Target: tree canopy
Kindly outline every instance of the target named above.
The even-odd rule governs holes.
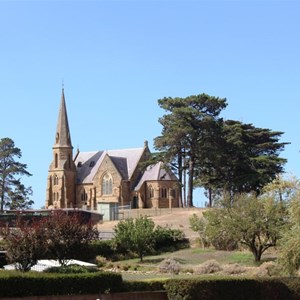
[[[205,164],[199,163],[199,179],[205,188],[214,190],[231,196],[232,199],[235,194],[254,192],[258,196],[262,191],[263,187],[274,180],[278,174],[283,173],[283,167],[287,160],[278,156],[287,143],[280,143],[279,139],[283,133],[263,128],[258,128],[251,124],[244,124],[238,121],[229,120],[222,123],[221,137],[216,138],[218,147],[213,150],[213,159],[209,160],[209,165]]]
[[[30,207],[34,202],[28,198],[32,193],[31,187],[27,188],[21,183],[21,179],[17,176],[32,176],[27,170],[27,165],[19,162],[18,159],[21,158],[22,154],[20,149],[16,147],[13,140],[9,138],[2,138],[0,141],[0,212],[6,207],[12,209],[22,209]]]
[[[287,143],[279,141],[283,133],[279,131],[273,131],[269,129],[256,127],[252,124],[245,124],[239,121],[229,120],[223,120],[219,114],[227,107],[226,98],[220,98],[203,94],[181,98],[165,98],[157,100],[159,105],[167,113],[158,120],[162,126],[162,134],[154,139],[155,149],[161,153],[157,158],[161,159],[171,167],[176,173],[183,189],[182,206],[193,206],[193,188],[198,187],[205,187],[209,200],[209,206],[212,206],[214,198],[218,196],[230,195],[231,199],[237,194],[253,192],[258,196],[265,185],[274,180],[278,174],[283,172],[286,159],[278,157]],[[185,203],[185,189],[187,181],[187,200]],[[188,178],[186,182],[186,173]]]
[[[186,169],[188,174],[187,195],[187,206],[193,206],[193,196],[194,182],[196,162],[200,160],[198,155],[205,155],[203,152],[207,151],[205,142],[208,136],[213,136],[212,132],[215,124],[219,122],[218,114],[226,107],[226,99],[210,96],[205,94],[191,96],[184,98],[164,98],[158,100],[158,105],[168,113],[158,120],[163,127],[162,134],[154,140],[155,148],[164,153],[164,158],[177,172],[179,179],[184,187],[185,177],[183,173]]]
[[[207,221],[205,232],[209,239],[219,238],[223,233],[229,238],[247,247],[252,253],[256,261],[260,261],[262,254],[268,249],[277,245],[279,239],[282,235],[282,231],[286,225],[287,217],[287,212],[285,203],[266,196],[261,197],[257,197],[253,194],[241,194],[233,203],[228,199],[221,202],[219,206],[211,209],[203,213]]]
[[[141,216],[135,219],[130,218],[125,220],[120,221],[114,228],[115,234],[114,242],[116,247],[120,248],[125,249],[137,254],[142,262],[144,256],[149,253],[153,248],[155,241],[154,235],[155,225],[154,221],[146,216]]]

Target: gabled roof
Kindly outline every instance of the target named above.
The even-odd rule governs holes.
[[[138,191],[140,189],[144,182],[149,181],[165,181],[163,180],[170,181],[175,181],[179,180],[177,178],[171,170],[166,170],[163,166],[163,162],[159,162],[156,164],[148,166],[143,175],[141,179],[135,188],[135,191]]]
[[[146,148],[135,148],[131,149],[109,150],[105,151],[85,152],[79,152],[75,160],[75,164],[77,168],[77,183],[92,183],[93,180],[106,155],[108,155],[124,180],[130,179],[140,160],[145,149]]]

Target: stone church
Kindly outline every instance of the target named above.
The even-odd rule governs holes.
[[[95,210],[102,204],[112,204],[120,207],[129,205],[133,208],[170,208],[179,206],[179,196],[178,181],[175,175],[170,171],[165,170],[162,163],[158,163],[149,167],[145,171],[141,168],[140,163],[146,160],[151,154],[146,141],[141,148],[83,152],[78,151],[73,156],[73,150],[65,100],[64,89],[62,89],[61,103],[60,105],[54,144],[52,148],[53,158],[48,171],[46,198],[46,208],[77,208]]]

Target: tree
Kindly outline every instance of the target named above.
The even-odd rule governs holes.
[[[210,243],[206,233],[207,221],[203,216],[201,217],[200,217],[195,214],[193,214],[189,219],[190,229],[191,229],[199,234],[200,241],[203,248],[207,247]]]
[[[135,219],[130,218],[119,222],[114,228],[115,234],[114,242],[116,247],[120,248],[125,249],[132,252],[137,254],[141,261],[143,261],[143,257],[152,250],[155,243],[154,233],[155,223],[150,219],[146,216],[141,216]]]
[[[186,168],[188,171],[187,206],[193,206],[193,194],[195,174],[196,162],[202,161],[199,156],[203,157],[207,157],[209,153],[205,143],[207,140],[213,136],[214,125],[221,120],[218,117],[221,111],[227,106],[226,99],[211,96],[204,94],[194,95],[184,98],[171,98],[171,97],[160,99],[158,101],[159,106],[169,113],[158,120],[163,127],[162,135],[154,140],[156,149],[165,153],[165,162],[174,166],[178,171],[179,179],[184,180],[183,172]]]
[[[225,194],[229,195],[232,201],[235,194],[254,192],[258,196],[263,190],[264,186],[273,181],[279,174],[283,172],[283,167],[287,159],[280,158],[279,154],[287,143],[282,143],[278,142],[283,132],[273,131],[269,129],[257,128],[251,124],[244,124],[238,121],[228,120],[223,122],[221,131],[215,131],[219,133],[214,140],[216,146],[211,148],[212,157],[202,158],[206,166],[202,167],[199,173],[199,180],[205,188],[213,190],[216,195],[218,195],[218,190]]]
[[[276,246],[278,241],[281,236],[282,231],[286,224],[287,217],[285,203],[276,200],[266,196],[257,197],[253,194],[243,194],[234,199],[233,203],[228,199],[222,202],[219,207],[213,208],[203,213],[208,222],[206,229],[206,233],[209,238],[212,239],[219,235],[222,232],[235,241],[249,248],[257,262],[261,260],[261,257],[264,252],[271,247]]]
[[[16,268],[17,269],[24,272],[29,271],[32,266],[36,264],[38,259],[42,257],[46,251],[43,227],[40,226],[40,222],[29,223],[28,221],[24,222],[18,220],[15,228],[11,228],[7,227],[1,229],[1,234],[3,237],[5,244],[5,248],[7,251],[7,257],[10,262],[15,264]]]
[[[289,204],[289,209],[288,207],[289,215],[289,223],[280,241],[280,249],[279,262],[282,267],[284,271],[290,275],[294,275],[298,271],[300,267],[300,238],[299,240],[300,232],[300,192],[298,191],[293,198]]]
[[[29,209],[34,203],[34,201],[30,199],[30,197],[33,193],[31,187],[27,188],[20,182],[18,182],[14,189],[9,191],[8,193],[8,197],[9,197],[11,201],[7,204],[7,207],[11,210],[20,210]]]
[[[280,201],[286,201],[290,202],[293,198],[294,199],[297,194],[300,190],[300,183],[298,179],[294,176],[289,176],[291,177],[285,178],[280,174],[276,176],[276,177],[273,181],[268,184],[263,188],[263,192],[271,196]]]
[[[16,147],[13,141],[9,138],[4,138],[0,140],[0,211],[3,211],[4,207],[11,207],[19,208],[18,202],[21,206],[26,208],[34,202],[28,198],[32,192],[31,188],[26,188],[20,183],[20,178],[16,178],[16,176],[32,176],[27,170],[27,165],[21,163],[15,160],[21,158],[22,154],[20,149]]]
[[[47,242],[47,252],[63,266],[67,264],[68,260],[75,258],[87,249],[88,244],[92,241],[98,239],[99,234],[96,228],[95,229],[91,223],[85,223],[82,217],[77,212],[71,212],[71,214],[61,211],[54,211],[52,215],[43,222],[42,225],[45,229],[45,234],[44,238]]]

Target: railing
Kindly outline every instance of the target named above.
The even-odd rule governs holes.
[[[130,218],[136,218],[140,216],[145,216],[145,215],[150,217],[163,215],[170,214],[181,211],[195,211],[195,212],[204,210],[206,209],[200,208],[152,208],[132,209],[121,209],[119,206],[118,216],[119,214],[119,220]]]

